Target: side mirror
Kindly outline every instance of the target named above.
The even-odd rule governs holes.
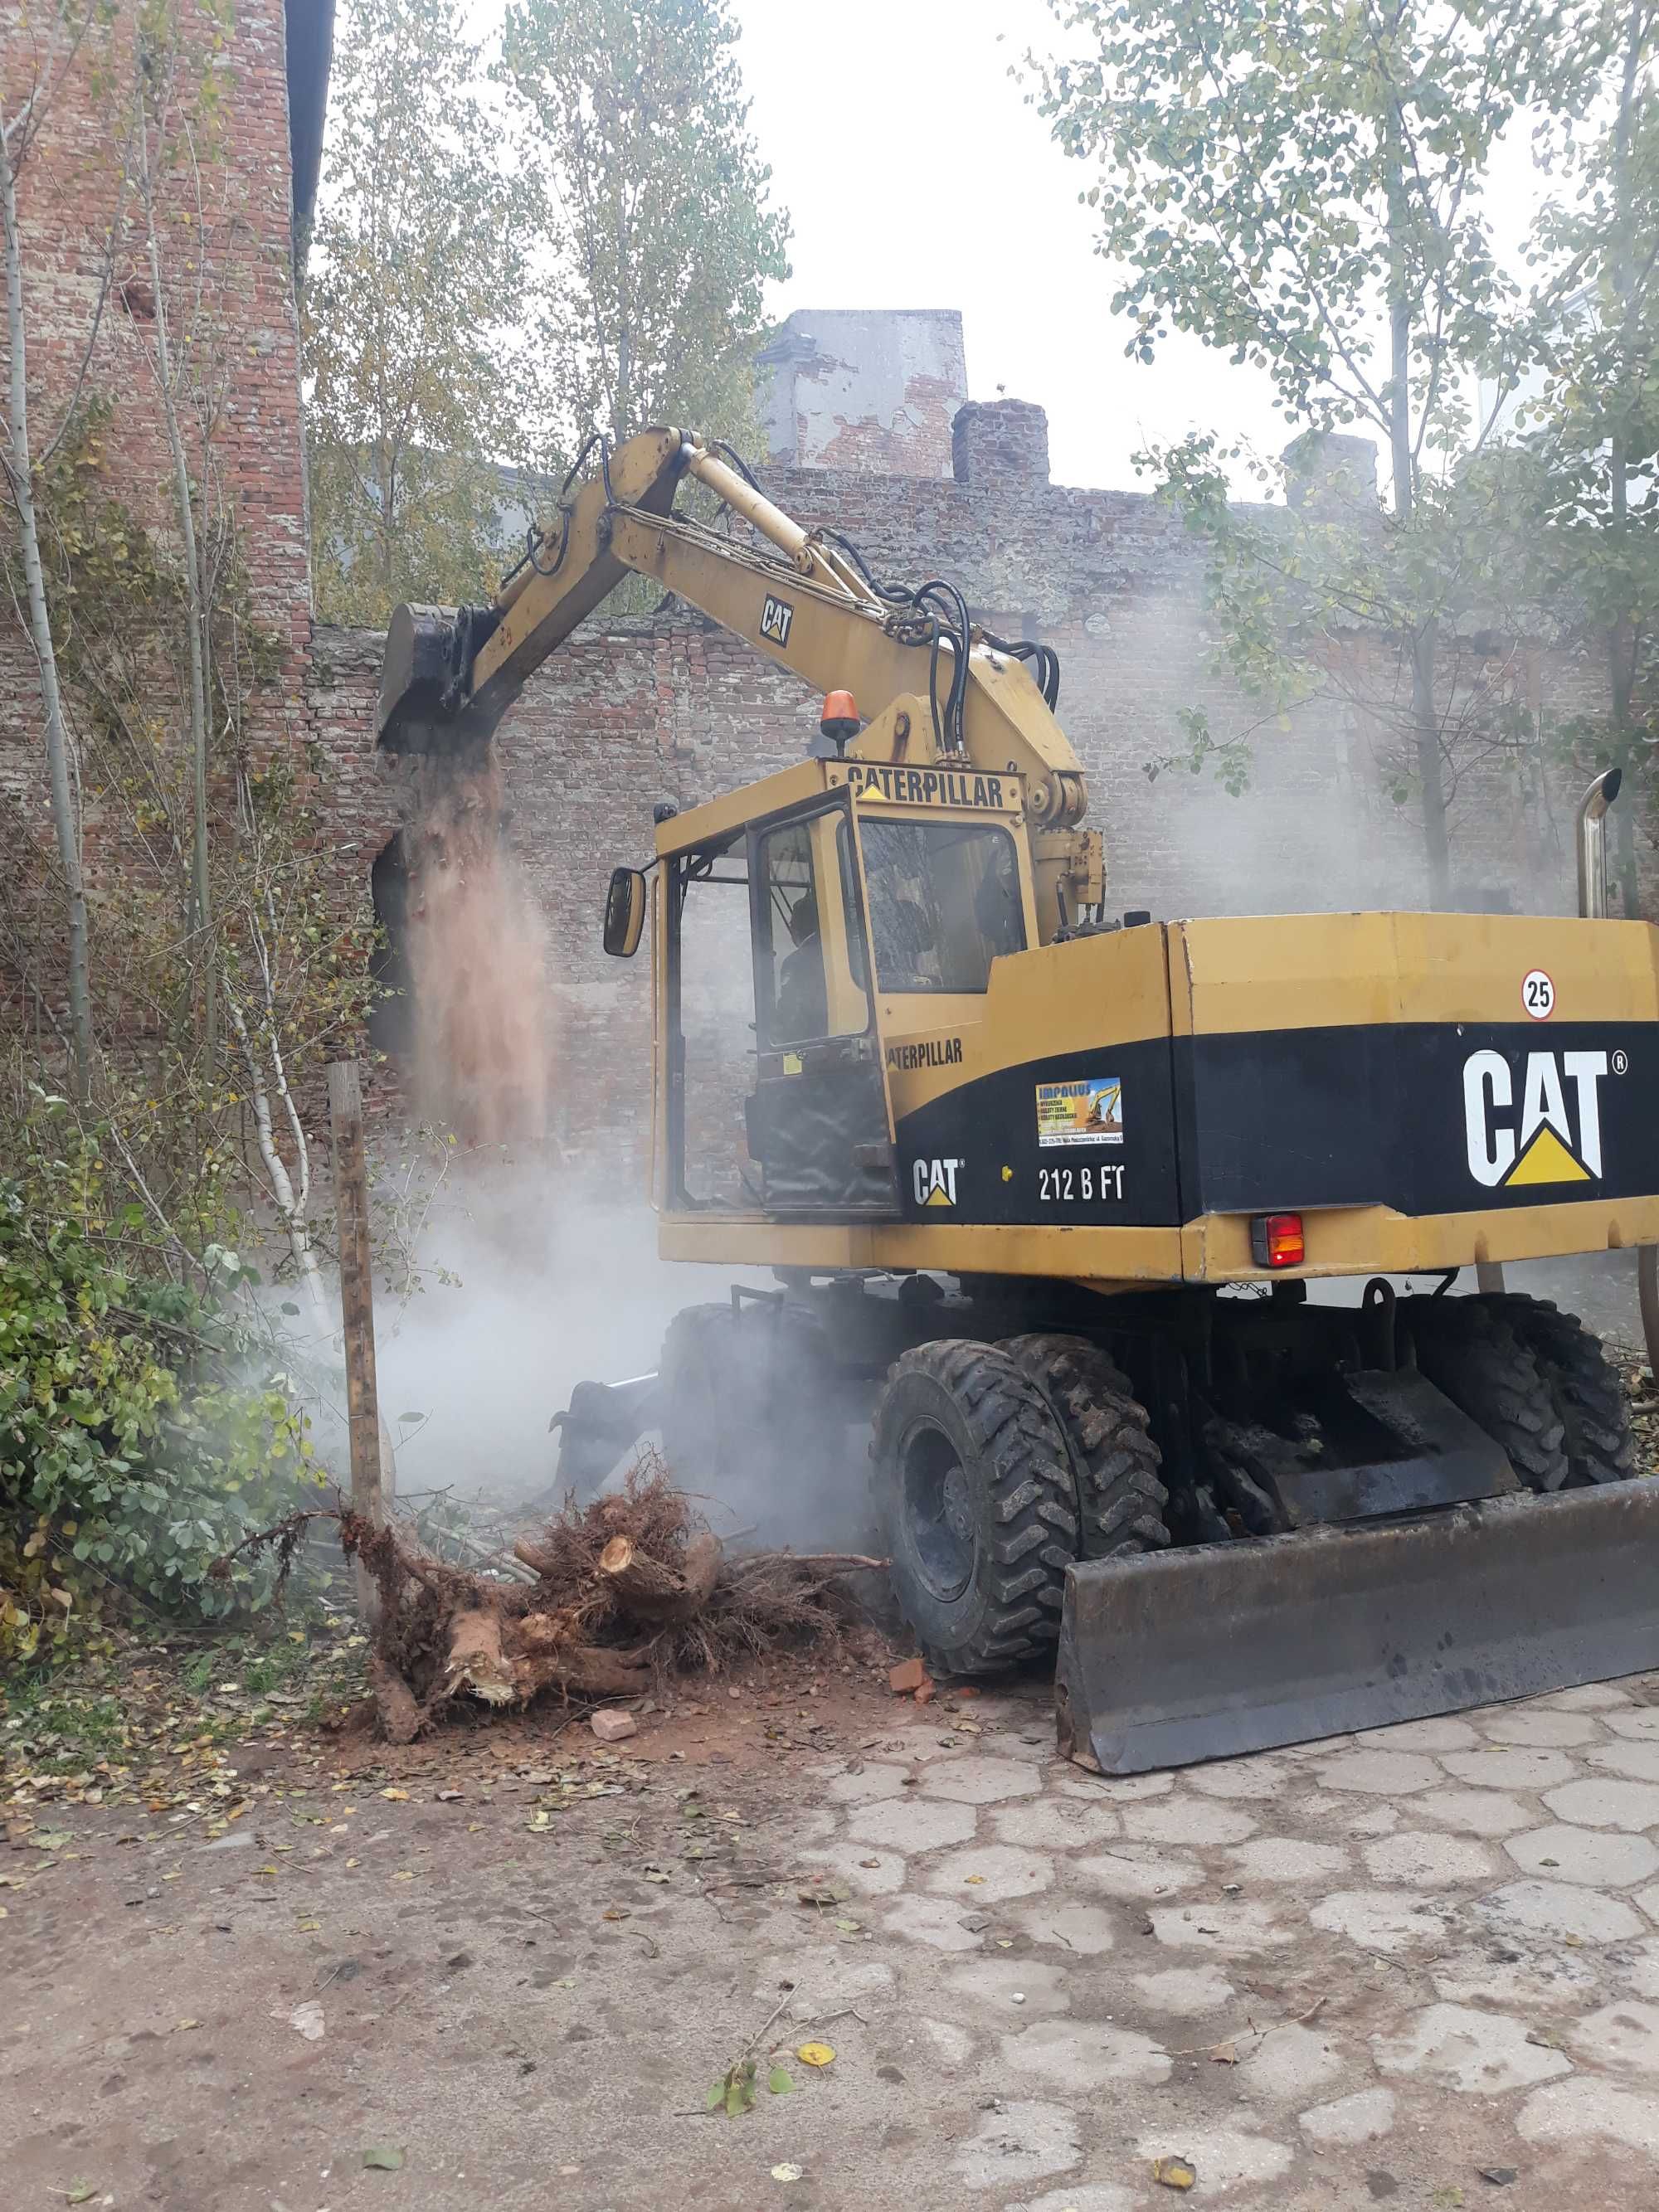
[[[605,901],[603,926],[603,946],[609,956],[631,957],[637,950],[647,912],[647,879],[642,871],[619,866],[611,872]]]

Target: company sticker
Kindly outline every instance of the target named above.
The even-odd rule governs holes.
[[[1123,1139],[1121,1083],[1115,1076],[1040,1084],[1036,1086],[1037,1135],[1040,1147],[1122,1143]]]

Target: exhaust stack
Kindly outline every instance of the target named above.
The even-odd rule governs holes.
[[[1622,770],[1615,766],[1595,778],[1580,802],[1577,817],[1578,913],[1585,918],[1605,918],[1607,909],[1605,819],[1607,809],[1617,798],[1622,783]]]

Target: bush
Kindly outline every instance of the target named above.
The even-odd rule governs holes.
[[[296,1486],[319,1483],[303,1416],[272,1352],[229,1310],[226,1295],[241,1277],[234,1255],[210,1248],[214,1270],[202,1288],[166,1279],[132,1220],[105,1218],[103,1169],[95,1139],[46,1109],[27,1123],[22,1174],[0,1178],[0,1655],[27,1658],[67,1637],[71,1620],[113,1589],[131,1591],[170,1616],[210,1619],[268,1598],[275,1573],[267,1555],[236,1564],[228,1578],[210,1577],[212,1562],[294,1503]]]

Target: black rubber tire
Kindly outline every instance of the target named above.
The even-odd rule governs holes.
[[[1633,1479],[1636,1449],[1628,1397],[1622,1379],[1599,1339],[1576,1317],[1547,1301],[1514,1291],[1489,1300],[1535,1357],[1565,1427],[1570,1488]]]
[[[740,1313],[728,1303],[688,1307],[672,1317],[665,1334],[655,1398],[666,1462],[674,1481],[684,1489],[709,1492],[778,1542],[789,1530],[819,1525],[815,1496],[828,1488],[841,1492],[856,1481],[855,1463],[847,1460],[844,1418],[835,1403],[835,1369],[825,1331],[815,1314],[799,1305],[750,1304]]]
[[[1540,1494],[1561,1489],[1569,1474],[1565,1426],[1536,1357],[1493,1300],[1480,1296],[1413,1300],[1410,1318],[1419,1370],[1457,1407],[1481,1426],[1506,1451],[1516,1474],[1525,1487]]]
[[[1079,1515],[1066,1443],[1042,1391],[1009,1352],[982,1342],[951,1338],[906,1351],[890,1371],[876,1411],[872,1448],[877,1497],[896,1598],[932,1668],[945,1674],[988,1675],[1006,1673],[1051,1650],[1058,1638],[1066,1566],[1078,1556]]]
[[[1162,1454],[1149,1433],[1149,1414],[1131,1393],[1127,1380],[1106,1351],[1081,1337],[1039,1332],[1005,1340],[1001,1347],[1036,1381],[1065,1438],[1073,1469],[1079,1514],[1080,1557],[1103,1559],[1163,1548],[1171,1540],[1164,1515],[1169,1494],[1158,1474]]]
[[[659,1364],[663,1451],[674,1482],[684,1490],[707,1487],[721,1472],[729,1452],[728,1407],[723,1404],[719,1378],[731,1379],[735,1358],[735,1316],[730,1304],[691,1305],[673,1316],[665,1329]]]

